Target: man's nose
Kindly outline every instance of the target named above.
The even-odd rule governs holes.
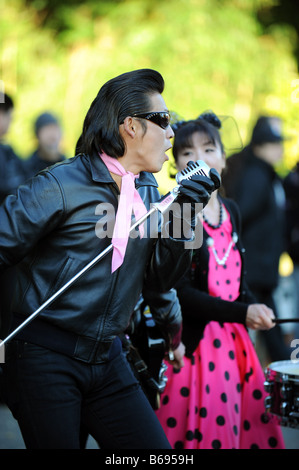
[[[169,125],[167,128],[167,138],[170,139],[174,137],[174,133],[172,127]]]

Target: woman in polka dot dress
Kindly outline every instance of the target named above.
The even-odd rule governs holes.
[[[169,366],[167,372],[168,380],[157,415],[173,448],[178,449],[282,449],[284,445],[281,429],[265,412],[264,401],[266,394],[264,390],[264,374],[246,328],[259,329],[270,329],[273,325],[273,311],[264,305],[256,304],[244,281],[243,252],[239,237],[239,213],[236,205],[233,201],[222,198],[215,191],[200,220],[203,225],[203,243],[201,248],[195,250],[191,270],[176,286],[183,313],[183,333],[182,340],[186,348],[183,369],[177,370]],[[175,137],[173,152],[178,170],[185,168],[189,161],[203,160],[221,173],[225,165],[225,156],[218,128],[222,125],[214,114],[208,113],[194,121],[189,121],[174,127]]]

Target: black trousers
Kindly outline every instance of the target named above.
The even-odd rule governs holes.
[[[63,355],[32,344],[14,340],[6,349],[6,359],[4,367],[4,394],[8,405],[18,422],[27,449],[80,449],[80,433],[83,429],[97,441],[101,449],[171,449],[170,445],[154,412],[135,378],[122,351],[107,363],[93,365],[84,363]]]

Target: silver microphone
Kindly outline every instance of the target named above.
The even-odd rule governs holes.
[[[182,183],[180,182],[184,179],[190,179],[192,176],[197,175],[202,175],[208,177],[209,177],[209,174],[210,168],[205,162],[201,160],[197,160],[196,162],[189,162],[187,167],[183,170],[177,173],[176,178],[177,183]]]
[[[189,179],[195,175],[200,175],[204,176],[209,177],[210,168],[205,162],[201,160],[197,160],[196,162],[189,162],[187,167],[183,170],[177,173],[176,178],[176,182],[179,184],[175,187],[166,195],[159,201],[153,205],[152,211],[158,210],[162,213],[169,209],[170,206],[178,196],[179,194],[181,183],[184,179]],[[137,222],[134,226],[135,227],[141,223]]]

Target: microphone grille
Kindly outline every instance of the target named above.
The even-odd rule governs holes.
[[[209,173],[210,169],[208,165],[203,161],[202,160],[198,160],[195,162],[189,162],[187,167],[183,170],[177,173],[176,178],[177,183],[179,183],[184,179],[189,179],[193,176],[198,174],[204,176],[209,177]]]

